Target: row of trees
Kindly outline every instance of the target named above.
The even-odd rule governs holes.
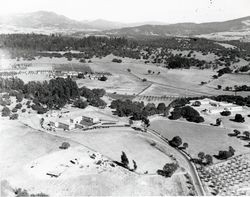
[[[212,99],[220,102],[224,101],[225,102],[232,103],[242,106],[250,106],[250,96],[245,97],[232,95],[218,95],[220,96],[215,96],[209,97]]]
[[[239,86],[235,85],[234,87],[228,87],[230,86],[225,87],[225,89],[223,90],[228,91],[233,91],[237,92],[242,91],[250,91],[250,86],[245,85]]]

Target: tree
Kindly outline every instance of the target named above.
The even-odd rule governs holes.
[[[83,58],[78,61],[81,63],[86,63],[86,60]]]
[[[63,142],[61,146],[58,148],[63,149],[68,149],[70,146],[71,145],[67,142]]]
[[[19,110],[17,108],[13,108],[11,111],[14,113],[15,113]]]
[[[132,159],[133,163],[133,168],[134,166],[133,170],[134,172],[137,168],[137,165],[135,161],[133,160]]]
[[[213,163],[213,157],[211,155],[207,154],[205,156],[206,164],[209,165]]]
[[[201,102],[199,101],[195,101],[192,105],[192,106],[199,107],[201,104]]]
[[[243,118],[241,114],[236,114],[235,117],[234,121],[237,122],[241,122],[239,123],[245,122],[244,116]]]
[[[231,112],[227,110],[226,110],[219,113],[223,116],[230,116],[231,114]]]
[[[102,81],[106,81],[108,78],[107,77],[103,75],[103,76],[98,79],[98,80]]]
[[[217,85],[217,89],[219,90],[223,87],[221,85]]]
[[[5,117],[9,116],[10,114],[10,109],[7,107],[3,107],[2,112],[2,116]]]
[[[129,119],[129,125],[132,125],[133,124],[133,120]]]
[[[198,155],[198,159],[199,157],[201,161],[203,161],[205,157],[205,153],[203,152],[199,152]]]
[[[165,177],[171,177],[178,168],[178,165],[175,163],[168,163],[166,164],[165,164],[162,170],[157,170],[157,174],[158,174]]]
[[[239,130],[235,129],[233,131],[237,137],[241,132]]]
[[[148,70],[148,74],[151,74],[153,72],[150,70]]]
[[[17,103],[15,107],[17,109],[21,109],[22,108],[22,104],[21,103]]]
[[[183,143],[183,147],[184,149],[188,148],[188,143],[184,142],[186,143]]]
[[[229,146],[229,151],[232,155],[233,156],[235,152],[235,148],[234,150],[232,146]]]
[[[122,163],[124,167],[128,168],[129,161],[125,153],[125,152],[122,151],[121,159],[121,163]]]
[[[75,100],[73,104],[75,108],[76,107],[82,109],[86,108],[88,105],[88,103],[87,102],[82,100],[83,99],[77,99],[76,102]]]
[[[129,68],[126,70],[129,72],[131,72],[131,69]]]
[[[224,160],[229,158],[233,156],[235,152],[235,150],[230,146],[229,145],[229,150],[227,151],[219,151],[218,155],[214,157],[218,158],[216,159]]]
[[[143,118],[142,121],[144,123],[145,127],[149,127],[150,126],[150,122],[148,118]]]
[[[120,59],[115,58],[111,61],[117,63],[121,63],[123,61]]]
[[[222,121],[220,118],[217,118],[216,121],[216,126],[220,126]]]
[[[166,107],[165,103],[159,103],[157,107],[157,110],[161,113],[163,113],[166,109]]]
[[[244,131],[243,133],[248,140],[250,137],[250,132],[248,131]]]
[[[146,82],[147,80],[148,79],[144,78],[143,77],[142,82]]]
[[[18,114],[14,113],[16,114],[13,114],[10,116],[10,120],[14,120],[18,119]]]
[[[174,136],[170,142],[169,140],[169,144],[174,147],[178,147],[182,144],[182,140],[179,136],[175,136],[175,138]]]

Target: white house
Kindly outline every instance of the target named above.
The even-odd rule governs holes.
[[[201,105],[206,105],[210,103],[211,99],[206,98],[198,101],[202,102],[201,103]]]

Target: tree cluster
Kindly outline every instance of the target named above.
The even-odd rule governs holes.
[[[204,118],[201,116],[200,116],[199,112],[195,110],[195,109],[190,106],[185,106],[183,107],[178,107],[174,108],[173,112],[172,110],[170,117],[169,115],[169,119],[174,120],[176,120],[182,117],[186,119],[187,121],[199,123],[202,122],[204,122]]]
[[[111,108],[116,110],[114,113],[119,116],[122,117],[126,116],[127,117],[131,117],[132,120],[146,120],[148,116],[150,116],[156,114],[164,113],[167,109],[167,108],[164,103],[159,103],[157,107],[152,103],[149,103],[145,106],[143,102],[134,102],[128,99],[123,101],[124,100],[117,99],[119,100],[114,100],[112,101],[110,106]]]
[[[219,151],[218,155],[215,155],[214,157],[220,160],[224,160],[229,158],[233,156],[235,152],[235,150],[230,146],[229,145],[229,150],[227,151]]]
[[[100,98],[103,97],[106,93],[104,89],[92,89],[92,90],[85,87],[83,87],[79,89],[79,93],[81,97],[82,96],[86,98],[88,103],[93,106],[96,107],[105,107],[106,105],[106,103]]]
[[[171,177],[178,168],[178,164],[174,163],[167,163],[167,165],[166,163],[161,171],[161,169],[157,170],[157,174],[158,174],[165,177]]]

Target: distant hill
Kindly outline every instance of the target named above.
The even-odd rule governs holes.
[[[124,23],[111,21],[100,19],[96,19],[98,20],[88,21],[81,21],[85,24],[87,24],[91,26],[92,28],[102,30],[118,29],[128,27],[133,27],[145,25],[149,24],[152,25],[167,25],[167,23],[160,22],[156,21],[148,21],[144,22],[130,23]]]
[[[76,29],[78,30],[80,29],[83,30],[92,28],[88,25],[75,20],[70,19],[62,15],[59,15],[53,12],[41,11],[37,11],[39,12],[26,13],[24,14],[12,15],[0,18],[0,23],[1,25],[5,25],[23,28],[47,28],[68,29]]]
[[[233,20],[222,22],[200,23],[201,24],[191,23],[181,23],[165,25],[145,25],[134,27],[128,27],[124,28],[105,31],[104,32],[105,34],[114,35],[118,35],[134,37],[141,36],[190,36],[210,34],[221,32],[246,32],[250,33],[250,16],[246,17]]]
[[[67,31],[65,32],[88,31],[98,31],[107,30],[126,27],[130,26],[131,27],[139,25],[152,24],[164,24],[159,22],[131,23],[131,24],[109,21],[101,19],[90,21],[79,21],[68,18],[65,16],[57,14],[53,12],[43,11],[39,11],[30,13],[9,15],[4,17],[0,17],[0,30],[5,28],[10,30],[10,32],[35,32],[39,32],[43,30],[50,30],[53,32],[62,32]]]
[[[153,21],[134,23],[124,23],[109,21],[101,19],[90,21],[79,21],[68,18],[62,15],[59,15],[53,12],[42,11],[32,12],[33,13],[17,14],[0,18],[0,33],[31,33],[29,32],[49,34],[55,32],[80,36],[92,35],[105,36],[115,36],[138,37],[152,36],[156,37],[177,36],[197,36],[215,39],[219,38],[226,39],[241,39],[246,37],[250,39],[250,16],[242,18],[221,22],[199,23],[201,24],[193,23],[188,23],[166,24],[161,22]]]

